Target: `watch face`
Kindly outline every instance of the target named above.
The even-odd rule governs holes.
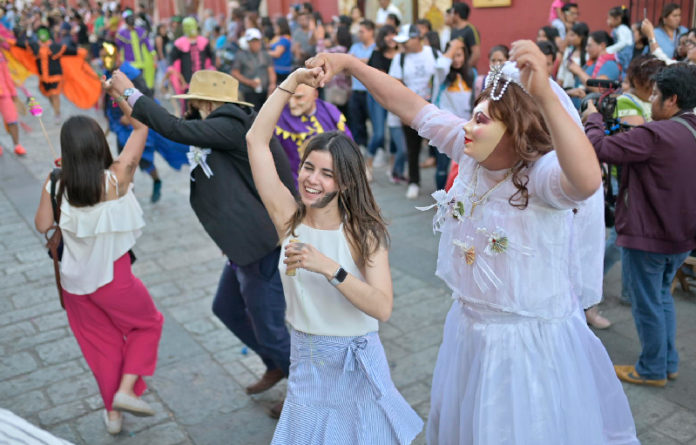
[[[347,272],[342,268],[340,268],[335,277],[337,282],[341,283],[344,281],[347,276]]]
[[[135,92],[135,89],[133,88],[128,88],[126,89],[125,89],[123,94],[125,97],[129,97],[131,95]]]

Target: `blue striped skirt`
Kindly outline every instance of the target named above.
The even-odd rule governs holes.
[[[301,444],[306,445],[356,445],[409,444],[423,428],[423,421],[399,393],[391,380],[389,368],[383,348],[377,332],[355,337],[316,336],[291,329],[291,364],[286,397],[281,416],[272,441],[273,445]]]

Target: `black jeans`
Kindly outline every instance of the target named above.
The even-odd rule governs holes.
[[[348,104],[348,112],[347,119],[354,141],[360,146],[367,146],[367,133],[366,122],[369,117],[367,103],[367,91],[352,91]]]
[[[242,342],[259,355],[268,370],[281,369],[287,377],[289,371],[290,349],[290,338],[284,320],[286,306],[283,289],[278,270],[280,248],[276,248],[260,260],[247,266],[239,266],[226,262],[212,307],[213,312]]]
[[[413,129],[409,126],[403,125],[403,131],[405,139],[407,151],[407,156],[409,179],[409,184],[415,184],[419,185],[420,181],[419,159],[422,142],[423,139],[419,136],[417,131]]]

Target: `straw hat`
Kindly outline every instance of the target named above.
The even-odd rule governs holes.
[[[177,99],[196,99],[232,103],[253,107],[253,104],[238,100],[238,81],[230,75],[214,70],[199,70],[193,74],[189,86],[188,93],[171,96]]]

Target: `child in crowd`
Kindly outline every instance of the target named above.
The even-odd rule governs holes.
[[[613,44],[606,48],[607,54],[616,54],[617,61],[621,66],[624,73],[627,69],[633,55],[633,34],[630,28],[630,14],[628,9],[624,6],[610,8],[607,18],[607,24],[612,30],[611,35],[614,40]]]

